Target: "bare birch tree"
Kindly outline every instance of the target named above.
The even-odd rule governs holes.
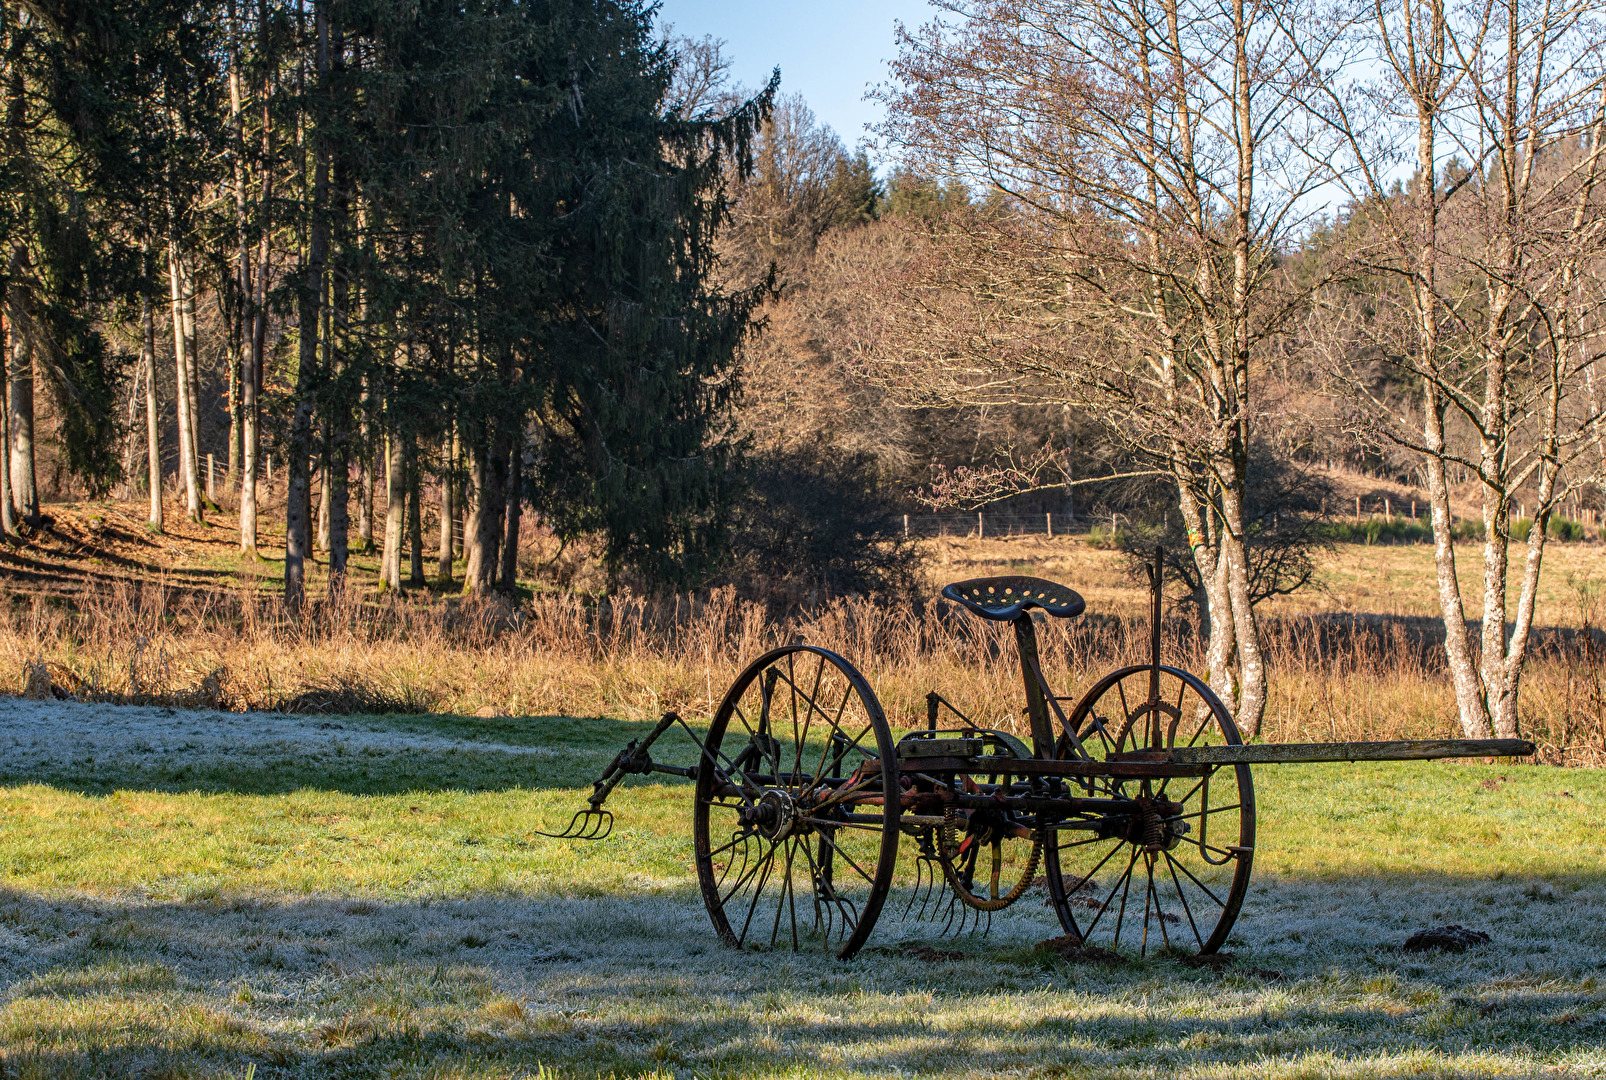
[[[903,37],[885,133],[932,174],[964,177],[989,195],[986,209],[949,218],[935,230],[927,272],[913,276],[869,365],[925,403],[1059,402],[1087,409],[1134,457],[1172,479],[1208,600],[1210,678],[1249,736],[1258,731],[1266,700],[1266,677],[1249,585],[1245,491],[1254,411],[1253,374],[1263,347],[1299,302],[1276,267],[1283,248],[1297,239],[1317,171],[1294,148],[1324,134],[1304,129],[1304,57],[1321,51],[1325,25],[1301,4],[1172,0],[948,0],[943,18]]]
[[[1603,291],[1597,275],[1606,238],[1598,188],[1603,177],[1602,138],[1606,133],[1606,82],[1602,76],[1603,28],[1584,4],[1475,3],[1453,8],[1440,0],[1378,1],[1357,24],[1355,57],[1378,78],[1345,82],[1342,72],[1325,72],[1322,113],[1348,147],[1333,178],[1361,209],[1350,230],[1352,260],[1371,275],[1381,318],[1328,320],[1328,327],[1355,326],[1354,340],[1328,352],[1342,392],[1365,405],[1357,424],[1365,436],[1411,450],[1422,463],[1431,508],[1440,603],[1460,728],[1468,737],[1513,736],[1551,513],[1589,474],[1580,468],[1601,431],[1601,408],[1589,392]],[[1473,637],[1457,573],[1450,476],[1455,465],[1477,479],[1483,526],[1481,631]],[[1525,542],[1515,613],[1509,606],[1512,510],[1519,493],[1532,500],[1535,518]],[[1414,397],[1403,403],[1388,388],[1403,381]],[[1408,192],[1395,189],[1401,170],[1415,173]],[[1391,307],[1409,332],[1389,333]]]

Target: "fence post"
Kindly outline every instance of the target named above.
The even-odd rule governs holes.
[[[1361,519],[1361,497],[1356,495],[1355,504],[1355,517],[1358,524]]]
[[[906,538],[909,536],[909,514],[903,514],[903,531]]]
[[[1047,536],[1051,539],[1053,535],[1052,530],[1052,513],[1046,513]]]
[[[978,516],[978,539],[982,538],[984,534],[983,516],[981,511],[978,511],[977,518]]]
[[[208,452],[207,457],[206,494],[208,501],[215,502],[215,484],[214,480],[215,464],[215,454]]]
[[[1387,495],[1384,500],[1386,521],[1391,523],[1392,519],[1391,502]]]
[[[1411,505],[1411,517],[1414,522],[1417,518],[1417,504],[1415,500],[1412,500]]]

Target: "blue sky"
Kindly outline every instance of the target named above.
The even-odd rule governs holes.
[[[775,0],[662,0],[660,20],[674,25],[676,34],[700,38],[706,33],[728,41],[727,53],[734,61],[733,74],[739,82],[754,87],[764,84],[775,65],[781,68],[783,93],[801,93],[820,120],[835,129],[850,149],[868,136],[864,126],[880,120],[880,107],[862,98],[868,87],[886,78],[886,61],[895,54],[894,25],[897,19],[914,26],[929,20],[934,13],[925,0],[884,0],[856,3],[851,0],[815,0],[809,4]]]

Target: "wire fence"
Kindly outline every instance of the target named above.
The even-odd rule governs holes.
[[[934,537],[999,537],[1029,535],[1061,536],[1086,530],[1086,520],[1062,514],[1021,512],[981,511],[969,513],[915,513],[902,515],[901,520],[905,536]]]
[[[1030,535],[1062,536],[1084,533],[1096,520],[1088,516],[1016,511],[979,511],[966,513],[913,513],[900,515],[904,535],[914,537],[1004,537]],[[1409,521],[1427,527],[1429,520],[1428,505],[1407,499],[1395,500],[1385,498],[1355,499],[1352,504],[1343,504],[1332,520],[1342,524],[1347,520],[1359,523],[1375,519],[1390,523]],[[1586,525],[1601,526],[1601,511],[1564,505],[1558,508]],[[1513,520],[1525,517],[1528,506],[1515,502],[1510,509]],[[1107,516],[1096,519],[1113,529],[1118,524]]]

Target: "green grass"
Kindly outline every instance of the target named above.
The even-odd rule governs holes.
[[[811,954],[733,952],[720,948],[694,891],[687,785],[639,782],[615,795],[616,832],[596,844],[536,838],[532,826],[560,827],[618,744],[644,727],[614,720],[409,718],[336,721],[401,740],[346,754],[310,747],[235,753],[202,737],[190,753],[85,754],[29,777],[12,761],[0,810],[0,1076],[276,1076],[335,1077],[1020,1075],[1038,1077],[1585,1076],[1606,1071],[1606,995],[1597,982],[1606,916],[1606,775],[1509,765],[1410,764],[1260,768],[1256,877],[1222,974],[1153,957],[1112,967],[1071,966],[1031,946],[1060,932],[1031,893],[986,936],[940,941],[936,926],[884,915],[869,949],[846,965]],[[1489,931],[1492,944],[1460,956],[1401,953],[1396,946],[1414,929],[1453,922]],[[918,939],[964,955],[928,964],[897,948]],[[508,754],[507,746],[549,748],[559,754]],[[690,760],[678,743],[661,757]]]

